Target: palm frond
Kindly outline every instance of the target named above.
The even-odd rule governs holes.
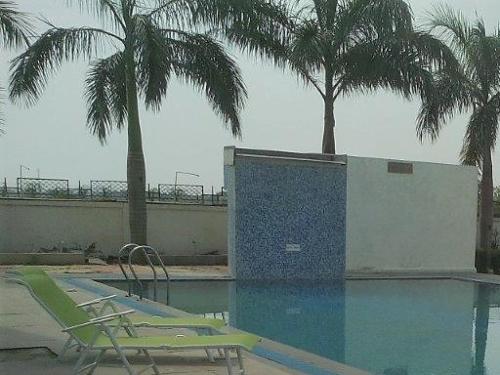
[[[480,107],[475,108],[468,122],[460,156],[462,163],[469,165],[479,165],[482,159],[484,150],[492,151],[495,147],[498,130],[498,123],[500,111],[500,93],[496,94],[487,104]]]
[[[219,29],[217,35],[224,38],[227,38],[230,42],[251,55],[266,59],[271,59],[276,66],[285,67],[286,52],[285,50],[291,35],[291,30],[295,27],[289,7],[284,3],[273,3],[262,4],[263,2],[259,0],[254,2],[260,5],[255,8],[249,7],[245,7],[238,10],[241,14],[234,10],[231,12],[236,12],[236,16],[229,12],[229,20]]]
[[[447,42],[449,42],[451,47],[457,55],[463,57],[467,52],[470,44],[470,40],[472,33],[472,27],[461,11],[456,11],[448,5],[441,5],[434,8],[428,22],[428,26],[431,32],[434,31],[438,32],[439,37],[443,38]]]
[[[301,67],[310,72],[317,72],[326,62],[324,36],[317,21],[313,20],[307,20],[297,26],[294,36],[290,43],[288,55],[293,64]]]
[[[463,63],[466,64],[471,75],[475,77],[481,86],[485,93],[491,93],[491,90],[497,88],[500,83],[500,39],[495,36],[486,36],[484,30],[474,28],[468,48],[467,60]]]
[[[81,56],[89,60],[101,47],[105,37],[112,36],[119,38],[103,30],[93,28],[83,27],[81,28],[52,28],[41,35],[39,39],[35,42],[24,52],[13,60],[11,64],[10,96],[11,100],[16,101],[24,97],[27,103],[31,104],[35,102],[45,87],[49,76],[56,70],[64,60],[74,60]]]
[[[158,28],[153,18],[139,15],[135,17],[137,39],[139,42],[137,46],[138,74],[138,84],[144,96],[146,107],[155,110],[159,110],[161,105],[161,100],[165,97],[169,80],[171,75],[172,67],[171,63],[174,52],[171,44],[169,44],[164,31]]]
[[[240,71],[235,62],[224,50],[223,46],[207,35],[191,33],[181,33],[177,39],[172,38],[168,39],[176,51],[176,57],[173,62],[176,75],[191,83],[204,92],[216,113],[221,116],[225,123],[230,125],[232,132],[236,137],[241,135],[240,117],[239,113],[244,105],[247,94]]]
[[[16,47],[27,44],[27,38],[32,32],[28,16],[24,13],[19,11],[14,2],[10,1],[0,0],[0,39],[3,43],[5,45],[9,47]]]
[[[359,43],[340,56],[336,68],[336,74],[340,76],[339,92],[346,94],[356,91],[370,91],[381,88],[391,90],[402,95],[408,99],[415,94],[423,96],[432,81],[430,69],[434,67],[450,69],[455,69],[458,64],[450,50],[440,41],[426,33],[420,32],[411,32],[404,34],[399,34],[391,37],[383,36],[378,39]]]
[[[91,15],[95,16],[102,21],[107,25],[112,25],[116,30],[120,29],[124,30],[125,26],[122,14],[121,5],[121,0],[66,0],[70,4],[77,4],[81,11],[85,11]]]
[[[283,68],[287,66],[288,56],[287,42],[281,37],[271,32],[263,30],[251,30],[245,27],[241,27],[232,25],[234,27],[228,27],[224,32],[225,36],[229,41],[237,46],[250,55],[256,56],[262,59],[269,59],[278,67]]]
[[[321,14],[324,21],[325,28],[328,30],[332,30],[333,26],[335,25],[338,7],[339,5],[339,0],[315,0],[315,7],[317,10],[317,14]],[[320,11],[320,7],[322,8]]]
[[[451,119],[455,114],[464,112],[474,104],[476,87],[462,70],[458,69],[441,70],[435,74],[432,84],[423,93],[422,102],[417,121],[417,134],[420,140],[427,136],[434,140],[438,137],[439,133],[445,122]]]
[[[104,59],[100,59],[93,63],[89,71],[85,82],[86,86],[85,97],[87,101],[87,124],[92,134],[97,135],[100,141],[104,142],[113,129],[113,128],[122,129],[127,115],[127,106],[126,85],[125,68],[122,52],[118,52],[113,55]]]
[[[192,5],[193,13],[195,21],[205,23],[213,26],[218,25],[223,27],[237,23],[241,25],[245,24],[251,26],[260,25],[264,26],[270,22],[276,26],[289,24],[289,20],[286,3],[278,1],[274,2],[263,0],[188,0]]]
[[[166,28],[178,28],[182,29],[188,27],[194,27],[198,26],[194,19],[196,12],[194,8],[195,4],[188,0],[156,0],[151,8],[149,5],[139,6],[141,9],[141,14],[153,19],[157,23],[159,27]]]
[[[408,3],[403,0],[353,0],[344,3],[339,9],[332,35],[334,40],[334,44],[337,48],[355,45],[358,42],[376,38],[385,35],[390,35],[401,32],[405,33],[413,30],[413,17],[411,9]]]

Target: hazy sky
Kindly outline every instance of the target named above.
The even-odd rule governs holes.
[[[243,147],[310,152],[320,152],[322,129],[322,101],[314,89],[305,87],[289,72],[284,73],[267,63],[237,54],[236,57],[241,67],[250,96],[243,114],[243,140],[235,140],[212,112],[204,97],[189,86],[174,81],[169,88],[168,96],[160,113],[142,112],[142,128],[147,170],[147,180],[152,183],[173,183],[176,170],[200,174],[200,178],[185,176],[179,177],[179,183],[201,183],[208,187],[212,185],[220,187],[223,181],[223,147],[228,144]],[[29,109],[8,103],[3,104],[7,134],[0,137],[0,177],[7,177],[9,185],[14,186],[20,163],[31,168],[23,174],[35,177],[39,168],[41,177],[70,179],[73,185],[93,179],[126,180],[126,133],[114,132],[104,147],[89,133],[85,125],[86,110],[83,95],[83,83],[88,63],[65,63],[63,68],[51,79],[47,89],[38,104]],[[338,152],[361,156],[394,158],[449,163],[457,163],[465,126],[465,117],[457,118],[447,126],[437,142],[420,144],[415,137],[415,120],[419,105],[418,100],[407,102],[393,95],[379,91],[376,95],[350,97],[339,101],[336,108]],[[17,0],[22,10],[47,18],[54,24],[62,26],[91,24],[95,22],[87,15],[66,6],[66,0]],[[500,2],[496,0],[447,0],[472,18],[477,13],[483,16],[489,27],[494,28],[500,20]],[[411,4],[418,20],[437,2],[429,0],[412,0]],[[0,61],[0,81],[5,87],[8,77],[8,61],[16,54],[3,52]],[[494,172],[496,184],[500,184],[500,157],[498,151],[494,157]]]

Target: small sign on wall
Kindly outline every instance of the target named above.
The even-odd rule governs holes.
[[[388,173],[403,174],[413,174],[413,164],[411,163],[390,161],[387,165]]]
[[[286,244],[286,246],[285,251],[290,252],[299,252],[301,251],[301,247],[300,244]]]

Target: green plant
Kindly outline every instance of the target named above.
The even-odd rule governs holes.
[[[489,264],[492,264],[489,260],[492,254],[488,254],[488,250],[486,250],[478,249],[477,251],[476,249],[475,259],[475,263],[476,271],[480,273],[488,273],[489,271]]]
[[[289,31],[284,39],[271,28],[264,31],[249,29],[245,24],[239,29],[229,29],[228,34],[230,39],[253,51],[260,51],[262,55],[272,57],[277,65],[290,67],[303,79],[305,83],[314,87],[321,97],[324,105],[323,138],[322,149],[323,153],[336,153],[334,129],[336,125],[334,109],[340,98],[356,93],[370,92],[379,89],[389,89],[407,98],[419,93],[423,90],[430,75],[428,69],[435,64],[440,65],[452,57],[450,51],[442,42],[430,35],[414,28],[412,12],[408,3],[402,0],[316,0],[304,2],[291,2],[296,5],[290,9],[290,22]]]
[[[428,135],[433,141],[438,137],[444,124],[458,113],[470,113],[461,153],[461,161],[466,164],[479,166],[482,170],[480,202],[480,248],[485,249],[489,248],[492,234],[494,210],[493,199],[492,154],[498,137],[500,97],[500,28],[488,35],[484,21],[479,18],[472,22],[468,21],[460,12],[456,12],[445,5],[436,9],[430,23],[433,32],[437,32],[450,46],[458,64],[446,66],[434,72],[431,82],[424,94],[418,121],[417,132],[421,139]]]
[[[127,174],[131,243],[147,244],[147,227],[145,186],[146,176],[139,112],[139,98],[143,100],[147,109],[159,110],[172,78],[176,77],[193,85],[205,94],[214,110],[230,128],[234,136],[240,136],[240,113],[246,97],[246,91],[237,64],[226,52],[223,46],[209,34],[198,30],[223,28],[234,22],[249,24],[265,16],[270,6],[265,0],[240,1],[236,0],[159,0],[151,2],[151,6],[135,0],[72,0],[102,21],[103,27],[78,27],[62,28],[49,24],[49,29],[30,45],[26,51],[13,60],[11,69],[10,98],[15,101],[24,98],[28,104],[32,104],[40,97],[50,75],[66,60],[93,59],[106,47],[114,49],[114,53],[104,58],[99,58],[92,63],[86,81],[86,96],[88,107],[87,124],[91,132],[104,142],[112,130],[127,128],[128,136]]]
[[[492,250],[491,251],[491,268],[494,274],[500,275],[500,250],[496,249]]]

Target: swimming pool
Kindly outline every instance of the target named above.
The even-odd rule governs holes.
[[[329,283],[272,283],[220,281],[181,281],[171,283],[169,300],[171,306],[193,313],[223,316],[231,326],[344,363],[378,374],[393,375],[500,375],[500,287],[494,285],[452,280],[347,280]],[[110,286],[126,289],[126,282],[105,281]],[[165,288],[159,291],[160,298],[166,299]],[[147,290],[151,292],[150,285],[146,284]]]

